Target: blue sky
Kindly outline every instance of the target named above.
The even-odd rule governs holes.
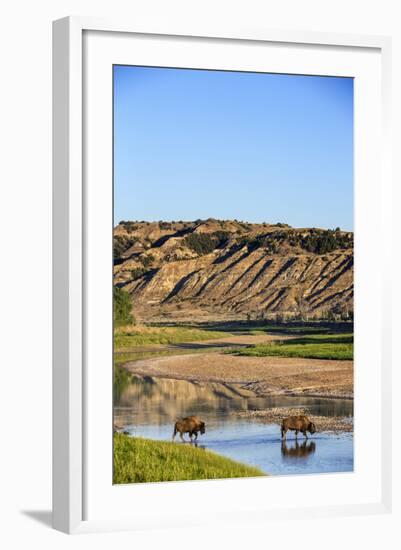
[[[296,227],[317,227],[353,229],[353,79],[343,78],[122,66],[114,66],[114,219],[116,224],[121,220],[191,220],[208,218],[235,219],[253,222],[284,222]]]

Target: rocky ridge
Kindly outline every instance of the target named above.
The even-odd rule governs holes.
[[[129,293],[133,302],[135,317],[148,321],[228,320],[233,319],[334,318],[350,318],[353,312],[353,233],[338,229],[326,230],[315,228],[293,228],[285,224],[253,224],[232,220],[207,219],[190,222],[121,222],[114,228],[114,283]]]

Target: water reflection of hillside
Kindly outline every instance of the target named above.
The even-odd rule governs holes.
[[[192,414],[201,414],[205,416],[220,414],[225,415],[233,411],[247,409],[247,399],[239,395],[235,390],[217,383],[202,384],[181,380],[144,377],[145,378],[133,378],[132,382],[122,393],[119,400],[115,404],[115,416],[126,421],[130,419],[140,424],[147,423],[161,424],[169,420],[173,420],[179,416],[184,416]]]
[[[115,396],[114,419],[117,424],[153,424],[160,425],[174,420],[178,417],[193,414],[202,415],[206,419],[213,420],[226,417],[233,412],[243,410],[252,410],[273,407],[296,407],[303,406],[309,407],[311,412],[328,416],[353,416],[353,403],[349,400],[342,400],[281,396],[264,398],[251,396],[235,386],[229,386],[219,383],[200,383],[183,380],[145,377],[132,377],[132,381],[126,385]]]

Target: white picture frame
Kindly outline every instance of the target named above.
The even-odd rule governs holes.
[[[363,275],[368,268],[369,238],[379,245],[389,217],[391,180],[389,148],[391,40],[386,37],[249,29],[182,28],[173,26],[146,28],[134,24],[70,16],[54,22],[53,39],[53,432],[53,527],[68,533],[122,529],[137,529],[155,526],[154,517],[158,517],[157,526],[175,525],[174,514],[162,507],[167,498],[186,518],[187,524],[198,524],[210,521],[263,520],[268,516],[293,518],[325,514],[332,515],[383,513],[391,509],[391,444],[390,426],[385,421],[391,409],[391,359],[387,339],[389,316],[387,310],[390,298],[384,271]],[[128,63],[132,53],[128,46],[131,39],[140,41],[144,64],[169,66],[160,46],[161,39],[171,46],[171,55],[182,55],[182,45],[196,42],[197,46],[179,66],[202,67],[202,57],[196,58],[199,45],[207,45],[208,53],[219,59],[219,46],[236,47],[240,58],[231,65],[239,69],[247,57],[241,57],[241,51],[250,46],[297,50],[298,62],[308,64],[308,52],[317,52],[309,71],[332,58],[324,74],[361,75],[361,80],[371,78],[377,96],[368,98],[361,114],[368,112],[368,100],[376,104],[370,115],[374,121],[357,120],[361,134],[366,122],[366,141],[357,153],[357,178],[366,177],[366,187],[356,186],[357,220],[361,229],[357,256],[356,281],[360,277],[359,319],[362,327],[366,315],[377,314],[371,328],[366,324],[363,336],[356,338],[356,361],[372,364],[371,375],[362,374],[356,381],[372,397],[360,402],[356,412],[356,430],[359,415],[376,406],[379,413],[373,428],[380,432],[380,444],[372,454],[370,466],[377,479],[375,488],[362,494],[363,476],[349,492],[350,477],[329,474],[313,488],[313,482],[309,481],[311,496],[326,484],[328,493],[337,486],[337,500],[319,503],[315,496],[303,504],[295,498],[290,509],[284,502],[288,484],[283,478],[266,479],[272,491],[284,493],[281,502],[265,507],[258,495],[261,480],[225,480],[209,482],[191,482],[118,487],[114,494],[95,492],[94,485],[111,484],[111,469],[108,479],[103,479],[111,460],[104,445],[111,433],[112,420],[107,424],[109,401],[99,406],[93,391],[102,396],[107,390],[107,380],[99,381],[99,388],[93,388],[91,344],[96,334],[106,343],[109,325],[93,327],[93,302],[87,273],[104,267],[104,249],[101,257],[91,254],[94,228],[100,215],[110,208],[110,165],[99,166],[102,193],[95,199],[90,184],[92,165],[85,160],[92,155],[93,118],[107,103],[109,96],[103,59],[111,63],[115,54]],[[92,77],[102,83],[97,104],[88,106],[85,88]],[[190,484],[197,503],[206,510],[200,519],[196,505],[180,510],[180,503]],[[93,426],[91,408],[103,407],[99,418],[107,420],[98,439]],[[357,59],[347,65],[347,58],[363,53],[375,59],[376,74],[370,78],[371,67]],[[381,221],[374,233],[367,228],[367,219],[380,200],[381,206],[378,215]],[[239,490],[246,499],[254,493],[255,501],[252,507],[234,504]],[[106,136],[110,123],[110,113],[99,121],[98,136]],[[135,514],[119,515],[118,500],[126,507],[130,502],[137,507]],[[107,234],[107,221],[100,231],[106,251],[111,249],[111,234]],[[96,152],[108,150],[111,134],[96,143]],[[376,334],[381,335],[370,350],[364,350],[362,343]],[[95,448],[104,459],[100,468],[89,458]],[[275,71],[289,72],[283,56],[277,58]],[[231,503],[224,513],[206,504],[210,500],[220,506]],[[99,284],[107,285],[111,274],[106,270]],[[365,308],[363,300],[373,291],[377,294]],[[365,428],[361,424],[359,434],[362,442]],[[111,347],[101,352],[107,360]],[[301,490],[304,480],[298,478],[296,484]],[[181,54],[173,52],[178,40]],[[107,309],[112,303],[108,296],[104,304]],[[383,249],[383,266],[389,265]],[[90,44],[86,39],[89,32],[93,39]],[[88,508],[97,511],[88,515]],[[139,41],[133,48],[137,53]],[[99,502],[98,508],[90,503]]]

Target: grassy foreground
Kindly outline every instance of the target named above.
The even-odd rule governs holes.
[[[113,483],[118,484],[123,484],[139,482],[151,482],[231,478],[261,476],[265,475],[261,470],[234,461],[204,449],[180,443],[172,443],[131,437],[119,433],[114,435],[114,466]]]
[[[220,338],[230,336],[227,332],[202,329],[182,326],[174,327],[152,327],[131,325],[133,326],[116,327],[114,334],[114,345],[116,350],[120,350],[134,348],[138,346],[158,344],[177,344],[189,342],[207,340],[215,338]]]
[[[269,356],[290,357],[320,359],[343,360],[353,360],[353,334],[339,334],[335,335],[321,334],[319,335],[311,335],[306,337],[257,345],[239,350],[233,353],[243,356],[265,357]]]

